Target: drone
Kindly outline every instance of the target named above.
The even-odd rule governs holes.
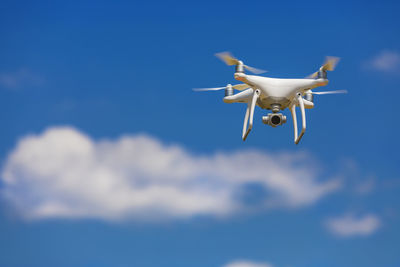
[[[313,95],[317,95],[347,93],[347,91],[343,90],[316,92],[312,91],[315,87],[325,86],[328,84],[327,71],[333,71],[339,61],[339,57],[326,57],[325,61],[318,71],[304,78],[297,79],[273,78],[256,75],[249,75],[245,74],[244,70],[248,70],[255,74],[261,74],[267,71],[245,65],[242,61],[236,58],[229,52],[222,52],[214,55],[229,65],[236,65],[234,78],[243,83],[235,85],[227,84],[226,86],[213,88],[202,88],[192,89],[195,91],[210,91],[225,90],[225,96],[222,100],[226,103],[247,103],[247,107],[244,120],[242,135],[243,142],[245,141],[253,126],[254,109],[256,105],[263,109],[270,110],[273,112],[262,117],[262,122],[273,127],[277,127],[286,123],[287,119],[280,111],[288,108],[291,112],[293,120],[294,132],[294,142],[297,146],[306,131],[306,114],[305,109],[310,109],[314,107]],[[302,123],[302,131],[298,134],[296,107],[300,108]],[[236,94],[234,90],[241,91]]]

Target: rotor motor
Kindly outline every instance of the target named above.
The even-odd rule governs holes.
[[[281,125],[283,125],[287,120],[286,116],[280,113],[270,113],[266,115],[268,116],[263,116],[262,119],[263,123],[271,126],[274,127]]]
[[[225,96],[232,96],[234,94],[234,90],[231,84],[228,84],[225,89]]]
[[[308,101],[313,102],[313,97],[314,99],[313,94],[311,91],[309,91],[304,94],[304,99]]]
[[[244,73],[244,66],[243,62],[239,60],[237,66],[236,64],[235,72],[238,73]]]
[[[327,73],[326,71],[321,69],[321,70],[318,71],[317,78],[319,79],[323,78],[321,79],[327,79]]]

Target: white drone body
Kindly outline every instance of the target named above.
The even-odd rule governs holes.
[[[273,127],[280,125],[286,122],[286,116],[277,112],[289,108],[292,114],[294,129],[294,141],[297,145],[305,133],[306,127],[306,120],[305,109],[310,109],[314,107],[313,98],[313,94],[321,94],[346,93],[346,90],[321,92],[312,92],[311,89],[329,84],[326,73],[327,70],[333,70],[339,59],[332,57],[328,57],[325,63],[321,66],[319,70],[308,77],[303,79],[288,79],[272,78],[245,74],[243,69],[247,69],[255,73],[262,73],[263,71],[244,65],[242,61],[236,59],[228,52],[215,54],[229,65],[236,65],[236,70],[234,76],[235,79],[244,83],[233,86],[229,84],[224,87],[214,88],[194,89],[200,91],[218,90],[225,89],[225,96],[223,100],[226,103],[247,103],[247,108],[245,116],[242,135],[242,139],[245,141],[253,125],[254,110],[256,105],[263,109],[267,109],[273,112],[262,118],[263,122]],[[302,120],[302,131],[298,134],[296,111],[296,107],[300,108]],[[242,91],[234,95],[234,89]]]

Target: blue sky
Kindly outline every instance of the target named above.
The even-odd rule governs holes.
[[[4,1],[0,6],[0,119],[3,125],[0,143],[1,174],[0,185],[0,266],[219,266],[242,267],[291,266],[399,266],[400,181],[398,108],[400,73],[399,3],[392,1],[279,2],[209,1],[194,2],[166,1],[137,2],[111,1],[26,2]],[[222,103],[223,92],[196,93],[191,88],[223,86],[234,82],[232,69],[213,56],[222,51],[230,51],[249,65],[267,70],[270,77],[304,77],[317,70],[326,55],[342,57],[334,72],[327,73],[331,83],[323,90],[348,89],[348,95],[315,96],[315,109],[307,111],[307,132],[298,146],[294,145],[291,119],[282,127],[272,128],[262,124],[261,118],[267,111],[256,108],[255,125],[246,142],[240,140],[245,105]]]

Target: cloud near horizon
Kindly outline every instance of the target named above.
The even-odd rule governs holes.
[[[373,58],[369,61],[367,63],[367,68],[387,73],[398,73],[400,70],[400,53],[396,51],[386,50],[384,50],[379,53]]]
[[[257,262],[245,260],[235,260],[237,261],[233,261],[223,266],[224,267],[272,267],[274,266],[270,264],[265,262]]]
[[[381,221],[379,217],[373,214],[367,214],[363,216],[358,217],[352,214],[348,214],[334,218],[329,219],[325,222],[328,229],[334,234],[341,237],[360,236],[367,236],[372,234],[378,230],[381,225]]]
[[[6,160],[2,173],[2,182],[1,195],[14,206],[18,214],[27,219],[62,218],[93,218],[113,221],[126,219],[147,220],[158,220],[174,218],[187,218],[199,215],[218,216],[227,216],[248,210],[245,202],[241,196],[249,184],[261,187],[266,192],[260,202],[259,208],[297,208],[310,205],[339,188],[341,184],[338,179],[321,180],[315,166],[309,155],[301,152],[283,153],[269,153],[257,150],[245,150],[233,152],[220,152],[208,155],[193,155],[180,145],[167,145],[155,138],[145,135],[126,135],[114,140],[95,140],[76,129],[71,127],[52,127],[37,135],[28,135],[21,138]]]

